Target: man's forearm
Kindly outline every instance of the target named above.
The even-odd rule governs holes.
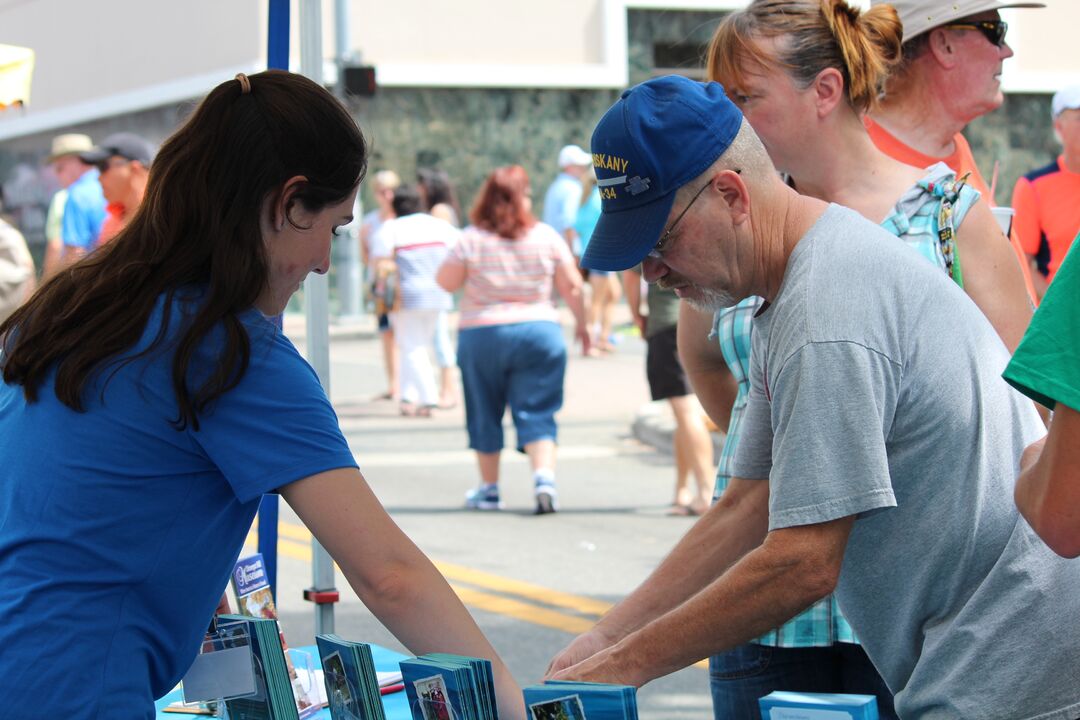
[[[834,590],[843,555],[843,547],[853,519],[834,521],[833,538],[842,537],[842,541],[818,544],[773,542],[768,541],[742,558],[721,577],[686,602],[628,636],[611,650],[611,663],[624,680],[639,686],[712,655],[745,643],[780,625]],[[796,532],[817,532],[808,528]]]
[[[597,625],[597,630],[612,640],[617,641],[678,606],[711,583],[748,552],[760,545],[766,535],[768,522],[768,485],[766,481],[734,479],[722,498],[695,524],[645,582],[607,614]]]

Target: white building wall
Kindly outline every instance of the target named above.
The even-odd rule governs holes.
[[[237,72],[254,72],[266,66],[267,1],[263,0],[32,0],[0,4],[0,42],[31,47],[36,53],[32,103],[24,112],[0,115],[0,140],[198,97]],[[539,2],[476,0],[350,0],[352,47],[365,63],[377,65],[378,81],[383,86],[458,87],[613,88],[627,84],[627,10],[631,8],[725,10],[744,6],[747,0],[543,0]],[[1048,92],[1080,77],[1080,54],[1075,49],[1075,28],[1080,27],[1080,0],[1047,0],[1047,10],[1004,10],[1016,56],[1005,63],[1004,86],[1009,91]],[[333,0],[322,0],[327,83],[334,80]],[[292,69],[299,68],[299,0],[292,0]]]

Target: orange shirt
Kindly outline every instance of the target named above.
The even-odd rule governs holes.
[[[124,211],[124,207],[118,203],[109,203],[106,208],[106,216],[102,224],[96,246],[100,247],[105,244],[118,234],[126,224],[127,218]]]
[[[939,162],[943,162],[957,173],[958,177],[970,173],[968,183],[982,194],[992,208],[995,202],[989,188],[979,171],[969,145],[963,135],[958,132],[954,137],[955,151],[947,157],[933,157],[924,154],[905,144],[867,116],[864,116],[864,124],[877,148],[900,162],[921,168],[925,168]],[[1029,296],[1037,305],[1037,295],[1032,281],[1030,267],[1026,254],[1014,229],[1009,239],[1017,256]]]
[[[1037,254],[1044,238],[1049,248],[1048,280],[1052,280],[1077,234],[1080,230],[1080,173],[1071,172],[1065,165],[1064,156],[1059,156],[1057,161],[1025,175],[1018,180],[1014,188],[1012,202],[1016,214],[1014,227],[1025,252],[1033,256]]]

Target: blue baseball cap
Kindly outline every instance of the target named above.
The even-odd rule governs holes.
[[[647,256],[658,240],[670,213],[678,189],[704,172],[727,150],[739,131],[743,117],[739,109],[729,100],[721,84],[697,82],[682,76],[662,76],[627,89],[602,118],[593,133],[591,146],[594,168],[601,194],[602,213],[589,241],[581,262],[584,267],[597,270],[621,270],[636,266]]]

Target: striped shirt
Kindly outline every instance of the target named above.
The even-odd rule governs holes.
[[[384,252],[391,250],[396,263],[402,301],[401,309],[416,310],[447,310],[453,307],[453,297],[436,283],[435,276],[450,247],[456,244],[461,232],[448,223],[425,213],[416,213],[386,221],[376,234],[372,247]]]
[[[557,322],[558,316],[552,298],[554,275],[559,265],[566,264],[573,266],[574,260],[565,241],[548,225],[538,222],[521,239],[511,240],[473,226],[466,228],[459,243],[450,251],[446,263],[463,265],[467,272],[460,307],[459,327],[464,328],[536,321]]]

